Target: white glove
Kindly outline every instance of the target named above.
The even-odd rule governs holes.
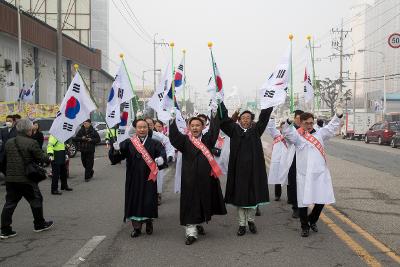
[[[138,111],[136,115],[137,118],[142,118],[143,117],[143,113],[140,111]]]
[[[119,144],[116,142],[113,143],[113,148],[118,151],[119,150],[120,150]]]
[[[159,166],[160,166],[164,164],[164,161],[162,157],[159,157],[155,159],[155,161],[158,167]]]
[[[54,161],[54,156],[51,156],[49,157],[50,161]]]
[[[342,103],[339,102],[336,106],[336,114],[339,118],[340,117],[343,115],[343,108]]]

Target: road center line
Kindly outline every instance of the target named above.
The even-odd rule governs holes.
[[[334,215],[352,228],[359,234],[362,236],[376,247],[381,251],[391,258],[396,262],[400,264],[400,256],[396,254],[393,250],[382,243],[369,233],[353,222],[348,218],[346,217],[336,209],[333,207],[327,204],[326,208]]]
[[[77,266],[86,260],[86,257],[104,240],[106,236],[93,236],[81,249],[64,264],[63,267],[66,267]]]
[[[377,259],[367,252],[367,250],[365,249],[359,244],[355,241],[342,229],[337,225],[328,217],[324,214],[321,214],[320,219],[349,247],[354,252],[363,260],[365,261],[367,265],[375,267],[382,266],[377,260]]]

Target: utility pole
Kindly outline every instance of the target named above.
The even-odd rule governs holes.
[[[19,80],[19,93],[18,91],[19,95],[23,89],[23,79],[22,52],[22,42],[21,26],[20,5],[20,1],[18,0],[17,3],[17,12],[18,34],[18,44],[19,62],[18,66]],[[19,107],[21,110],[21,105],[22,99],[18,99],[20,100],[20,107]]]
[[[61,15],[62,11],[61,0],[57,0],[57,40],[56,61],[56,103],[61,103],[62,97],[62,80],[61,82],[62,76],[62,23],[61,21],[62,17]]]
[[[339,35],[339,40],[333,40],[332,43],[333,48],[334,48],[339,51],[339,55],[335,54],[335,53],[330,56],[331,58],[334,57],[339,57],[340,62],[339,63],[340,67],[339,74],[339,78],[342,82],[343,80],[343,59],[349,57],[350,57],[355,54],[344,54],[343,50],[344,44],[343,46],[344,40],[347,36],[349,32],[352,32],[352,29],[348,30],[344,30],[343,25],[343,18],[341,24],[341,29],[332,29],[332,33],[338,33]],[[343,93],[343,85],[344,84],[340,83],[340,90],[339,95],[341,96]]]
[[[356,94],[357,78],[357,72],[355,72],[354,75],[354,84],[353,101],[353,132],[355,129],[356,117],[355,113],[356,115]],[[347,133],[347,127],[346,129],[346,135]],[[355,132],[354,133],[355,135]]]
[[[157,34],[158,33],[154,34],[153,43],[153,54],[154,64],[153,68],[154,72],[154,93],[156,90],[157,85],[156,80],[156,47],[159,46],[169,46],[169,43],[163,42],[156,42],[156,38]]]

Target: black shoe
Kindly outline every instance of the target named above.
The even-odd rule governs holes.
[[[197,239],[196,238],[192,236],[189,236],[187,237],[186,238],[185,244],[187,245],[190,245],[194,243]]]
[[[73,189],[69,187],[65,187],[67,188],[61,188],[61,190],[69,191],[73,191]]]
[[[297,209],[293,209],[292,216],[292,218],[297,219],[299,218],[299,210]]]
[[[255,215],[257,216],[261,216],[261,213],[258,207],[257,206]]]
[[[141,229],[134,229],[131,233],[131,237],[134,238],[135,238],[141,235]]]
[[[309,229],[302,229],[301,234],[302,237],[308,237],[309,235]]]
[[[48,222],[44,222],[42,225],[38,226],[34,226],[34,232],[42,232],[48,230],[53,227],[54,224],[53,221],[46,221]]]
[[[199,225],[196,225],[196,229],[198,234],[201,235],[205,235],[206,234],[203,226]]]
[[[248,222],[249,230],[251,233],[255,234],[257,233],[257,229],[255,223],[253,222]]]
[[[85,182],[89,182],[91,178],[85,178]]]
[[[276,196],[275,199],[275,201],[280,201],[280,196]]]
[[[62,195],[62,193],[60,191],[56,190],[57,191],[52,191],[51,194],[54,195]]]
[[[149,220],[147,220],[146,223],[146,234],[151,235],[153,232],[153,223],[151,219]]]
[[[7,230],[9,231],[2,231],[2,233],[0,235],[0,239],[6,239],[11,238],[16,236],[17,234],[16,232],[12,230]]]
[[[312,231],[317,232],[318,232],[318,228],[316,224],[315,223],[311,223],[313,224],[310,224],[310,227]]]
[[[238,236],[242,236],[245,235],[246,231],[246,226],[239,226],[239,230],[238,228],[237,234]]]

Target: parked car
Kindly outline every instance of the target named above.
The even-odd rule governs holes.
[[[365,143],[374,142],[378,142],[379,145],[388,144],[390,144],[391,141],[393,136],[398,132],[400,132],[400,122],[390,122],[384,121],[386,122],[380,122],[376,123],[366,132],[365,137]]]
[[[99,135],[101,140],[100,144],[105,144],[106,142],[105,137],[106,139],[107,127],[107,126],[105,122],[94,122],[93,125],[94,129],[98,132]]]

